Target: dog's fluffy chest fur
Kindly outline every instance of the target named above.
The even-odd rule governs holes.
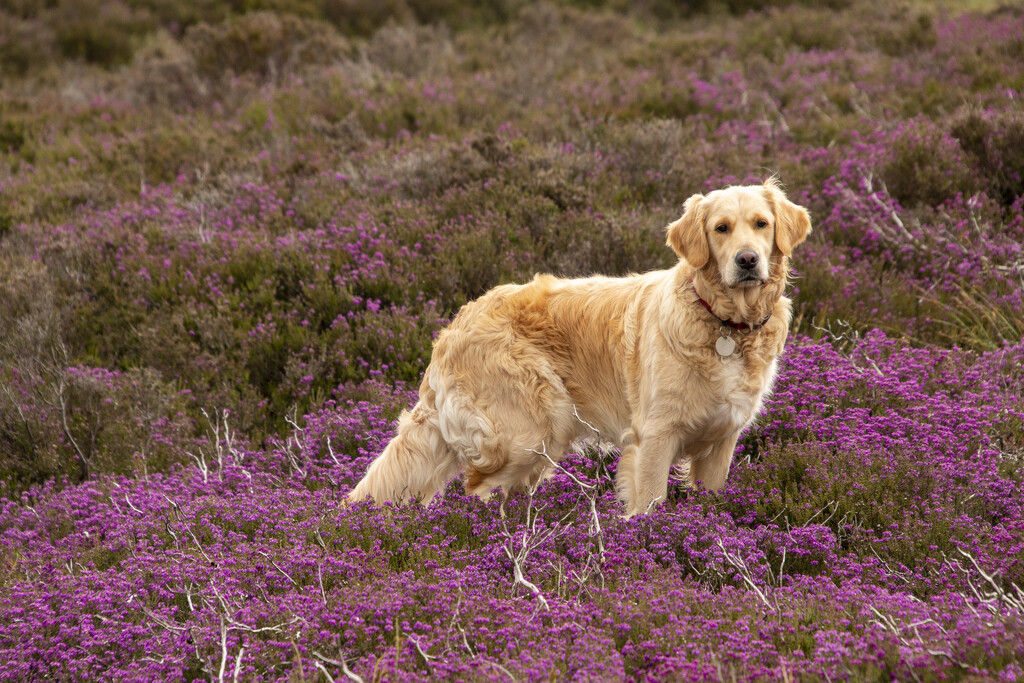
[[[705,425],[695,425],[697,434],[692,437],[701,440],[721,437],[722,435],[742,430],[753,420],[760,411],[764,397],[770,392],[776,371],[776,362],[763,363],[760,359],[752,360],[737,353],[718,360],[719,365],[710,372],[709,385],[710,396]]]

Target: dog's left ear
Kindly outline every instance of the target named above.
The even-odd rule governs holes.
[[[810,216],[806,209],[788,200],[781,189],[777,180],[773,177],[765,181],[764,187],[769,199],[773,206],[776,220],[775,235],[776,245],[783,255],[790,256],[794,247],[803,242],[812,230]]]
[[[697,270],[704,267],[710,258],[710,254],[704,227],[707,210],[702,206],[703,194],[693,194],[684,204],[684,211],[683,216],[667,227],[667,244],[681,257]]]

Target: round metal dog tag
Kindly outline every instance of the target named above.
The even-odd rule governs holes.
[[[731,337],[721,336],[716,340],[716,351],[723,357],[731,355],[734,351],[736,347],[736,343]]]

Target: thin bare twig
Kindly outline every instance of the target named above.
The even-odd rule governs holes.
[[[259,549],[258,553],[266,558],[274,567],[280,573],[287,579],[295,586],[298,587],[298,585],[294,579],[281,568],[267,552],[260,550]]]
[[[526,578],[523,569],[523,565],[531,552],[555,533],[557,527],[550,529],[545,533],[533,538],[529,537],[535,532],[535,527],[539,511],[533,512],[533,504],[534,491],[532,487],[528,492],[528,501],[526,513],[526,525],[528,530],[523,532],[519,551],[513,552],[515,541],[513,534],[509,531],[505,518],[502,519],[502,528],[508,544],[503,545],[503,550],[513,565],[513,585],[522,585],[537,597],[546,611],[550,611],[550,607],[545,597],[538,587]]]
[[[722,541],[718,539],[717,543],[723,554],[725,561],[736,569],[743,580],[757,595],[766,606],[769,611],[773,612],[777,609],[770,603],[765,594],[756,584],[751,577],[749,569],[743,560],[739,556],[733,555],[726,549]]]

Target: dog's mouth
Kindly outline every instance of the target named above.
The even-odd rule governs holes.
[[[753,273],[748,272],[739,276],[732,286],[738,288],[748,288],[762,285],[764,281],[761,277]]]

